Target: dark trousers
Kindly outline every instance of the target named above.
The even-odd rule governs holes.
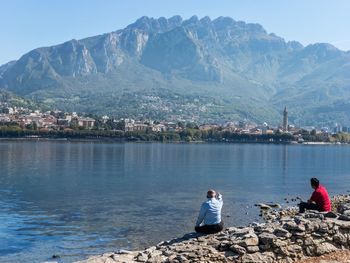
[[[317,204],[313,203],[301,202],[299,205],[299,211],[300,213],[304,213],[305,211],[305,209],[310,210],[319,210],[319,208]]]
[[[196,226],[195,229],[195,230],[197,233],[210,234],[217,233],[223,230],[223,223],[222,220],[219,224],[211,225]]]

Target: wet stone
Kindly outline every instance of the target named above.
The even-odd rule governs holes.
[[[275,220],[264,223],[255,223],[247,227],[230,227],[218,234],[206,235],[200,235],[193,233],[184,236],[184,238],[162,242],[145,250],[125,253],[107,253],[103,255],[94,257],[91,261],[83,261],[79,263],[99,263],[114,262],[118,263],[147,262],[171,262],[175,263],[186,262],[275,262],[279,263],[294,262],[302,258],[323,255],[341,249],[350,249],[350,221],[339,220],[350,215],[350,197],[346,197],[346,204],[342,205],[342,197],[337,197],[337,205],[343,213],[338,217],[328,217],[327,213],[311,212],[297,215],[297,209],[289,208],[278,211],[271,209],[266,212],[269,218],[275,218]]]

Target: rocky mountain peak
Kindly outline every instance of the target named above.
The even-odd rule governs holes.
[[[207,24],[207,25],[211,23],[212,22],[209,16],[206,16],[202,18],[201,17],[200,22],[203,24]]]
[[[84,108],[85,101],[75,102],[89,88],[87,99],[105,114],[107,108],[112,112],[118,106],[113,98],[118,97],[117,101],[122,101],[118,94],[127,93],[132,99],[137,92],[151,93],[157,96],[167,94],[172,98],[178,98],[179,94],[195,95],[216,102],[215,106],[206,106],[201,109],[205,115],[210,107],[222,108],[222,112],[236,116],[243,114],[253,120],[261,120],[263,113],[255,110],[257,105],[264,106],[271,114],[279,115],[273,107],[292,106],[302,103],[301,109],[315,105],[322,107],[330,103],[326,99],[350,101],[350,93],[348,88],[350,57],[350,52],[343,52],[328,44],[316,44],[305,47],[296,41],[287,42],[282,38],[272,33],[268,33],[261,25],[237,21],[229,17],[219,17],[212,20],[210,17],[199,18],[195,15],[184,21],[180,16],[153,18],[145,16],[125,28],[120,30],[79,40],[73,39],[59,45],[35,49],[22,56],[19,60],[0,66],[0,88],[4,88],[26,96],[38,96],[38,100],[55,100],[51,96],[64,97],[75,93],[74,104],[70,104],[69,100],[62,99],[58,101],[67,105],[67,110],[95,111],[93,107]],[[159,107],[167,108],[167,103],[172,100],[167,98]],[[108,108],[94,104],[107,102]],[[121,111],[134,105],[119,106]],[[101,101],[93,99],[97,94],[102,97]],[[220,119],[227,115],[220,114],[215,117]],[[191,108],[190,104],[181,110]],[[299,116],[305,115],[299,110]],[[347,116],[347,112],[338,116]],[[144,103],[142,98],[137,103]],[[173,109],[164,115],[177,110]],[[340,107],[334,106],[335,111]]]
[[[311,44],[307,46],[306,45],[306,50],[313,50],[317,52],[330,52],[341,53],[341,51],[334,46],[328,43],[314,43],[316,44]]]
[[[213,23],[216,28],[223,28],[230,27],[234,25],[235,25],[236,21],[230,17],[225,17],[221,16],[213,20]]]
[[[184,20],[182,24],[185,26],[188,25],[193,24],[197,24],[199,21],[198,17],[195,15],[186,20]]]
[[[302,54],[317,60],[318,61],[323,61],[338,58],[344,55],[344,52],[343,52],[332,45],[327,43],[318,43],[314,44],[311,44],[307,46],[302,50]]]
[[[128,26],[127,25],[127,29],[137,29],[142,30],[149,33],[156,33],[165,32],[171,30],[176,27],[180,26],[182,22],[182,20],[181,16],[174,16],[168,19],[164,17],[161,17],[157,19],[148,17],[147,16],[143,16],[134,23]]]
[[[300,50],[304,48],[304,47],[300,42],[296,41],[290,41],[286,43],[288,44],[287,45],[293,50]]]

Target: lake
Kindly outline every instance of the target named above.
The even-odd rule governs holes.
[[[285,199],[299,196],[306,200],[312,192],[308,181],[312,177],[317,177],[328,189],[330,194],[346,193],[350,185],[350,147],[343,145],[283,145],[261,144],[177,144],[131,143],[68,142],[56,141],[0,141],[0,262],[42,262],[47,261],[70,262],[95,254],[122,249],[140,249],[167,239],[175,238],[192,231],[201,204],[205,199],[207,188],[214,188],[221,192],[224,198],[223,217],[226,226],[243,225],[260,220],[258,210],[253,204],[261,202],[277,202],[287,206]],[[52,259],[52,255],[59,255],[58,259]]]

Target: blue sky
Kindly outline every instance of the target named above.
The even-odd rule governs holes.
[[[296,40],[305,45],[318,42],[328,42],[344,50],[350,50],[350,0],[230,0],[94,0],[0,0],[0,18],[1,22],[0,33],[0,65],[11,60],[17,59],[26,52],[38,47],[58,44],[74,38],[78,39],[108,32],[123,28],[143,15],[158,17],[162,16],[169,17],[178,14],[185,18],[195,15],[202,17],[207,15],[213,18],[220,16],[230,16],[236,20],[242,20],[248,22],[260,23],[268,32],[272,32],[288,40]]]

